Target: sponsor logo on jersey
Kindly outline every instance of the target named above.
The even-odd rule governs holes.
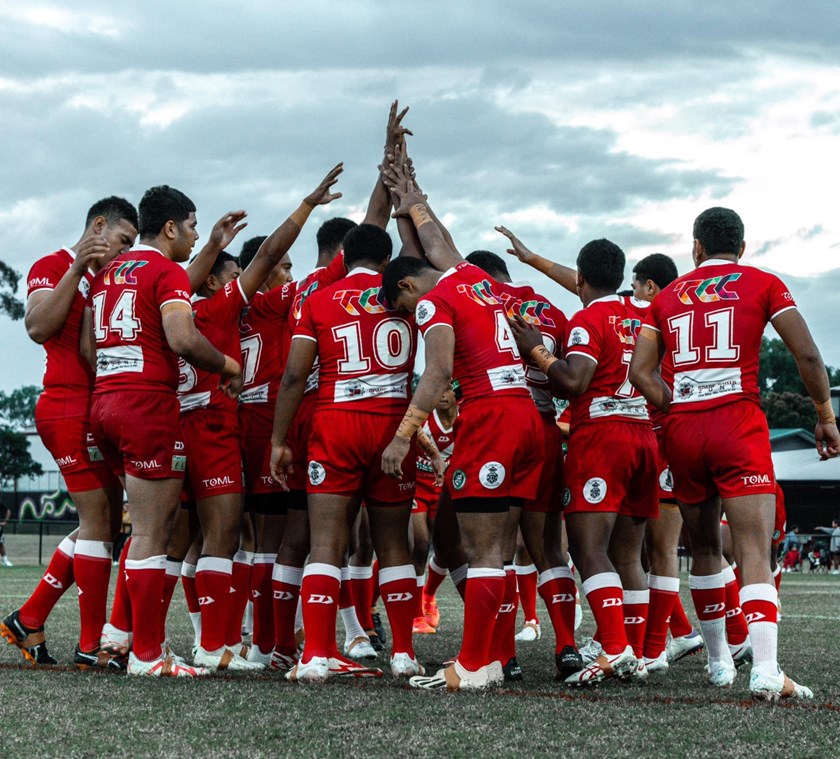
[[[86,300],[88,296],[90,291],[90,283],[88,279],[83,277],[80,281],[78,287],[78,291]]]
[[[562,500],[562,505],[565,507],[569,505],[571,501],[571,491],[568,487],[564,488]]]
[[[272,477],[263,475],[261,477],[260,475],[260,480],[261,484],[266,485],[274,485],[276,484]]]
[[[105,284],[136,286],[138,282],[136,275],[138,271],[149,262],[143,261],[128,260],[119,262],[116,266],[109,267],[104,276],[104,280]]]
[[[588,345],[590,342],[590,336],[587,330],[582,327],[574,327],[569,334],[569,337],[567,345],[569,347],[584,345]]]
[[[465,487],[467,479],[464,471],[460,469],[454,472],[452,476],[452,484],[455,490],[461,491]]]
[[[617,316],[610,316],[609,322],[622,343],[628,345],[635,345],[637,335],[641,327],[641,320],[638,318],[620,318]]]
[[[507,315],[511,319],[517,315],[530,324],[552,328],[556,327],[556,322],[545,312],[551,308],[551,304],[545,301],[533,299],[525,301],[505,292],[501,292],[498,296],[499,300],[504,304]]]
[[[479,481],[485,488],[493,490],[499,487],[504,481],[506,474],[505,468],[500,462],[490,462],[484,463],[479,472]]]
[[[379,302],[380,287],[374,287],[364,290],[341,290],[334,292],[333,299],[339,301],[341,306],[351,315],[358,315],[362,312],[373,314],[385,313],[387,309]]]
[[[317,486],[324,482],[326,475],[325,469],[318,461],[311,461],[308,466],[308,477],[311,484]]]
[[[483,280],[472,285],[462,284],[458,285],[457,290],[458,292],[467,296],[472,300],[482,306],[491,305],[504,305],[501,299],[493,293],[491,283],[487,280]]]
[[[398,487],[401,492],[409,491],[415,489],[416,485],[416,481],[413,481],[405,483],[398,483]]]
[[[186,460],[187,460],[185,455],[174,455],[172,458],[171,470],[176,471],[186,471]]]
[[[31,289],[44,288],[48,288],[52,289],[56,286],[52,282],[48,277],[38,277],[28,280],[28,288]]]
[[[293,303],[292,310],[293,316],[295,320],[299,320],[301,316],[303,304],[310,295],[317,290],[319,284],[317,280],[298,292]]]
[[[596,477],[590,479],[584,484],[583,491],[583,496],[588,503],[597,504],[603,501],[607,492],[607,484],[604,479]]]
[[[766,474],[754,475],[743,476],[742,479],[744,486],[749,487],[754,487],[768,485],[772,484],[771,481],[770,475]]]
[[[702,303],[712,303],[724,300],[738,300],[738,293],[727,290],[727,286],[741,278],[741,273],[732,273],[703,280],[687,280],[676,284],[675,291],[682,303],[689,305],[697,302]]]
[[[307,600],[308,603],[329,605],[334,603],[333,597],[329,595],[317,594],[310,594]]]
[[[434,304],[427,300],[422,300],[418,302],[415,311],[415,318],[418,326],[423,326],[436,314],[436,308]]]
[[[57,465],[61,468],[73,465],[73,464],[77,463],[75,458],[71,455],[67,455],[69,456],[59,457],[56,461]]]
[[[215,477],[204,479],[202,481],[203,486],[211,488],[235,484],[234,479],[227,475],[223,477]]]
[[[150,461],[134,460],[130,461],[131,465],[138,470],[156,470],[162,468],[160,463],[155,459]]]
[[[411,593],[405,592],[399,593],[388,593],[385,601],[386,603],[399,602],[403,602],[410,601],[414,597]]]
[[[659,485],[661,490],[669,493],[673,491],[673,479],[670,468],[667,468],[661,472],[659,476]]]

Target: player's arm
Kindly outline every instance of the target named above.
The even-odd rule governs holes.
[[[503,226],[496,226],[495,230],[508,238],[513,247],[507,249],[507,253],[515,256],[522,262],[541,272],[574,294],[578,294],[577,285],[577,274],[576,270],[545,258],[529,250],[510,230]]]
[[[672,392],[662,379],[658,370],[664,350],[664,346],[661,335],[657,330],[645,326],[639,331],[629,369],[629,378],[631,383],[645,398],[651,405],[663,412],[668,412],[672,398]]]
[[[384,182],[380,171],[370,198],[363,223],[371,224],[386,229],[389,220],[392,203],[391,194]],[[412,135],[411,131],[402,125],[402,121],[409,109],[407,107],[398,112],[398,101],[394,100],[391,105],[386,128],[386,136],[384,148],[385,161],[398,147],[405,148],[405,135]]]
[[[431,436],[426,432],[424,428],[420,428],[417,432],[417,444],[419,448],[426,456],[429,460],[433,468],[435,485],[439,487],[443,485],[443,479],[448,463],[443,459],[437,446]]]
[[[532,364],[547,376],[553,394],[563,397],[578,396],[587,390],[597,366],[596,361],[584,355],[574,354],[564,359],[558,358],[545,347],[542,334],[537,328],[527,323],[518,314],[509,323],[521,355],[527,357]]]
[[[426,330],[424,337],[426,366],[415,391],[410,405],[393,438],[384,452],[382,459],[382,471],[388,475],[397,478],[402,478],[402,463],[409,450],[411,438],[419,430],[451,383],[455,340],[453,330],[446,324]]]
[[[75,253],[75,259],[53,290],[37,290],[30,295],[27,301],[24,323],[29,337],[38,344],[44,343],[64,326],[71,309],[81,281],[93,261],[103,259],[109,252],[109,245],[99,234],[91,233],[82,239]]]
[[[778,314],[771,322],[774,328],[796,361],[799,372],[806,389],[816,408],[818,420],[815,430],[816,446],[821,460],[840,455],[840,436],[830,398],[830,385],[823,360],[806,323],[800,312],[794,308],[789,308]]]
[[[195,327],[190,306],[184,302],[173,302],[162,305],[161,312],[163,329],[170,349],[196,368],[219,374],[225,379],[238,376],[240,372],[239,362],[233,358],[224,354],[214,347]]]
[[[297,238],[314,208],[320,205],[326,205],[343,196],[341,192],[335,193],[330,190],[336,183],[343,170],[343,163],[339,163],[331,169],[314,190],[302,200],[298,208],[270,235],[262,243],[255,257],[239,277],[239,284],[246,298],[250,300],[263,283],[268,275],[290,248]]]
[[[285,475],[292,472],[292,451],[287,442],[288,432],[303,398],[306,382],[317,357],[317,342],[309,337],[295,336],[292,340],[291,346],[284,373],[279,389],[275,410],[272,438],[272,447],[270,467],[272,476],[285,487]]]
[[[207,242],[186,268],[190,283],[192,292],[197,292],[202,286],[209,275],[219,253],[224,250],[248,223],[243,221],[247,214],[242,210],[229,212],[219,219],[214,226]]]
[[[91,307],[85,307],[83,315],[80,338],[80,353],[95,372],[96,366],[96,341],[93,326],[93,316]]]

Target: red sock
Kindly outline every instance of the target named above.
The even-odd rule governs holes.
[[[449,573],[448,569],[440,566],[436,561],[433,555],[428,562],[428,570],[426,582],[422,592],[425,599],[430,599],[434,598],[438,589]]]
[[[739,594],[740,594],[739,585],[732,567],[726,567],[720,571],[725,583],[726,605],[726,632],[728,644],[735,646],[740,645],[746,640],[749,631],[744,613],[741,608]]]
[[[68,537],[63,539],[53,554],[47,569],[29,599],[22,605],[19,611],[19,619],[26,627],[37,628],[43,626],[53,607],[74,581],[73,563],[76,543]]]
[[[119,563],[115,586],[115,590],[110,619],[110,624],[124,632],[132,632],[132,621],[131,604],[127,589],[126,580],[125,563],[132,539],[130,536],[124,545],[119,558]]]
[[[569,568],[564,566],[552,568],[543,572],[539,576],[538,591],[546,606],[554,629],[556,645],[555,649],[557,654],[567,646],[575,646],[574,628],[575,608],[575,583]]]
[[[264,654],[270,653],[274,646],[274,626],[271,573],[274,562],[275,555],[268,553],[257,553],[255,558],[251,576],[251,596],[254,612],[253,637],[253,644]]]
[[[717,662],[723,660],[731,659],[726,643],[725,615],[726,609],[726,593],[722,575],[718,573],[714,575],[690,575],[689,584],[694,605],[710,662]]]
[[[489,661],[499,661],[504,665],[516,655],[515,643],[517,608],[517,574],[512,564],[505,564],[505,581],[503,594],[494,625],[488,657]]]
[[[687,616],[680,597],[678,594],[674,601],[674,605],[671,614],[669,625],[671,633],[673,637],[683,637],[690,634],[693,630],[693,626]]]
[[[648,579],[650,590],[650,599],[647,624],[644,637],[643,654],[646,659],[655,659],[665,650],[666,644],[669,620],[673,612],[674,604],[678,598],[679,588],[679,578],[650,575]]]
[[[226,646],[233,648],[240,646],[242,639],[242,622],[247,604],[250,599],[251,574],[254,557],[253,552],[238,550],[233,560],[228,612],[226,639]]]
[[[629,643],[632,647],[637,658],[641,658],[643,654],[644,639],[647,622],[650,595],[648,590],[625,590],[623,598],[625,632]]]
[[[615,655],[625,650],[628,644],[624,621],[623,597],[624,593],[619,576],[614,572],[605,572],[594,575],[583,582],[583,590],[592,611],[598,630],[599,640],[605,653],[609,655]]]
[[[304,569],[285,565],[274,564],[272,572],[273,605],[274,617],[274,649],[279,653],[290,655],[297,652],[297,644],[295,640],[295,620]]]
[[[303,608],[304,628],[306,632],[302,662],[308,662],[313,657],[329,657],[336,649],[336,622],[340,589],[340,569],[331,565],[322,563],[310,563],[304,569],[300,592]]]
[[[111,551],[112,545],[106,542],[77,539],[73,562],[74,574],[79,592],[78,596],[80,613],[81,631],[78,644],[83,652],[98,651],[102,629],[105,623],[112,559]]]
[[[537,614],[537,586],[538,574],[534,564],[526,566],[518,566],[515,568],[519,598],[525,622],[531,621],[539,622]]]
[[[200,607],[198,593],[196,587],[196,579],[195,577],[196,569],[195,565],[183,563],[182,568],[181,580],[189,614],[200,613]]]
[[[131,602],[134,623],[132,648],[135,656],[143,661],[153,661],[161,656],[163,641],[160,636],[160,609],[164,583],[166,559],[165,554],[140,560],[126,560],[126,577],[127,587]]]
[[[505,573],[503,569],[480,568],[468,569],[465,584],[465,602],[462,646],[457,657],[460,664],[466,669],[473,672],[490,663],[489,654],[495,619],[498,614],[505,591]]]
[[[373,624],[371,611],[373,604],[374,585],[373,570],[371,566],[363,567],[349,566],[352,593],[357,617],[363,629],[367,632],[373,630]]]
[[[781,566],[777,565],[773,573],[774,584],[776,588],[777,594],[779,593],[782,579],[782,575]]]
[[[202,556],[196,566],[196,589],[198,594],[201,614],[201,647],[211,654],[225,647],[228,617],[230,607],[229,600],[231,594],[232,560],[210,556]]]
[[[375,559],[373,563],[372,571],[373,585],[371,607],[374,607],[377,603],[380,596],[379,577],[379,573],[380,569],[379,560]]]
[[[161,607],[161,616],[160,620],[161,630],[161,636],[165,641],[166,635],[166,621],[172,598],[180,576],[182,564],[182,561],[172,560],[167,558],[166,564],[163,593]]]
[[[418,586],[414,567],[410,564],[385,568],[379,570],[379,586],[389,621],[392,637],[392,655],[398,653],[406,653],[413,659],[415,655],[412,640],[412,628],[417,608]]]
[[[352,587],[349,574],[349,566],[341,569],[341,585],[339,595],[339,609],[344,609],[352,607],[355,607]]]

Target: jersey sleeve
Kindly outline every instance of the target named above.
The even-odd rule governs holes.
[[[770,321],[783,312],[797,307],[793,297],[784,283],[779,278],[771,274],[767,275],[768,281],[766,286],[767,304],[767,319]]]
[[[237,279],[227,283],[223,289],[215,293],[209,300],[210,318],[215,322],[222,324],[237,323],[242,311],[247,304],[247,300]]]
[[[334,283],[342,279],[347,275],[347,271],[344,258],[344,253],[342,250],[326,268],[320,271],[319,282],[319,286],[326,286]]]
[[[53,290],[57,285],[68,269],[68,267],[61,261],[57,255],[48,255],[35,262],[29,272],[27,280],[27,298],[39,290]]]
[[[642,327],[646,327],[661,333],[662,329],[660,325],[660,317],[659,313],[661,305],[665,299],[660,297],[656,298],[647,310],[642,322]]]
[[[570,319],[567,330],[565,354],[566,359],[573,355],[582,355],[592,360],[597,364],[601,353],[601,333],[584,309],[578,312]]]
[[[189,278],[185,270],[176,264],[162,268],[162,269],[155,283],[155,296],[159,309],[170,303],[184,303],[191,308],[191,288]]]
[[[305,339],[317,342],[317,334],[312,305],[313,299],[317,305],[319,299],[317,298],[307,298],[304,303],[300,318],[295,327],[292,339]]]
[[[449,303],[445,300],[436,296],[432,297],[427,296],[418,302],[415,311],[415,322],[421,333],[424,337],[428,331],[437,326],[444,325],[454,329],[453,312]]]
[[[278,322],[285,322],[288,320],[295,294],[295,287],[293,282],[280,287],[274,288],[261,296],[260,301],[261,306],[260,310],[269,315]]]

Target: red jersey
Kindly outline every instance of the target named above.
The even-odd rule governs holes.
[[[499,297],[504,303],[508,318],[518,315],[541,331],[544,346],[553,354],[561,355],[566,329],[567,320],[565,314],[536,292],[528,285],[519,286],[507,283],[494,283],[494,288],[500,291]],[[538,369],[529,360],[525,362],[525,380],[539,413],[554,415],[555,409],[549,381],[546,375]]]
[[[80,351],[81,332],[83,315],[93,276],[87,271],[81,279],[66,320],[62,327],[43,344],[46,352],[46,360],[43,382],[44,390],[67,397],[77,396],[88,401],[94,384],[94,372]],[[27,282],[27,298],[36,292],[53,290],[72,265],[76,254],[69,248],[63,248],[38,260],[30,270]]]
[[[457,377],[463,392],[463,403],[500,394],[505,397],[528,396],[524,369],[516,343],[509,326],[504,301],[492,291],[494,283],[483,270],[466,261],[442,274],[437,284],[418,303],[414,314],[423,336],[438,326],[452,328],[455,336],[453,376]]]
[[[423,429],[435,443],[444,461],[449,459],[454,449],[454,428],[445,428],[441,422],[437,409],[435,408],[423,424]],[[434,470],[430,459],[424,455],[419,455],[417,459],[417,476],[428,479],[434,479]]]
[[[577,354],[595,362],[597,366],[588,387],[583,394],[570,399],[572,432],[581,424],[615,421],[650,423],[645,400],[629,382],[629,367],[638,332],[641,326],[641,311],[629,299],[616,295],[610,295],[595,300],[571,317],[567,326],[566,358]]]
[[[210,297],[195,297],[192,304],[194,323],[199,332],[216,348],[224,354],[236,357],[240,350],[238,325],[243,308],[247,305],[247,299],[238,281],[234,279]],[[237,401],[226,396],[219,388],[220,374],[195,368],[184,359],[179,357],[179,382],[177,390],[181,413],[208,407],[236,411]]]
[[[320,372],[317,401],[319,408],[337,408],[368,413],[391,414],[403,413],[407,407],[416,348],[416,329],[412,319],[389,309],[380,303],[381,274],[362,267],[354,269],[342,280],[318,291],[305,301],[301,317],[292,339],[307,339],[317,342]]]
[[[146,246],[138,246],[111,262],[98,273],[91,287],[90,298],[97,349],[97,367],[95,393],[129,390],[175,391],[179,381],[178,358],[169,346],[162,326],[161,308],[168,303],[190,303],[191,289],[187,272],[156,249]]]
[[[645,325],[660,332],[664,343],[666,360],[673,366],[673,379],[662,374],[674,391],[669,413],[707,409],[744,399],[760,404],[758,381],[759,353],[762,336],[767,323],[784,311],[797,307],[789,290],[779,278],[762,270],[719,259],[709,259],[696,269],[677,279],[656,297]]]

